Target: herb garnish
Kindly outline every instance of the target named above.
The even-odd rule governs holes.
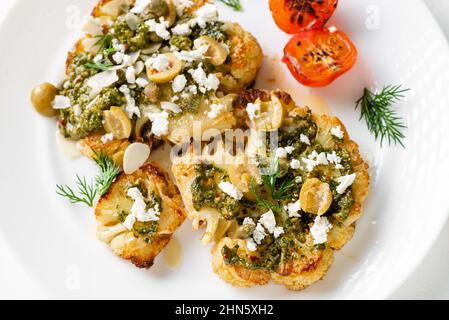
[[[104,196],[120,172],[120,168],[115,164],[113,160],[103,153],[98,154],[94,152],[94,160],[100,168],[100,173],[95,178],[93,183],[88,183],[85,177],[81,178],[78,174],[76,183],[78,187],[78,195],[74,192],[72,188],[68,186],[57,185],[57,194],[61,196],[69,199],[72,204],[79,203],[83,203],[92,208],[94,200],[97,195]]]
[[[108,71],[111,66],[112,68],[113,64],[111,62],[107,61],[106,62],[94,63],[86,63],[85,66],[86,68],[101,71]]]
[[[75,194],[72,188],[68,186],[57,185],[57,194],[64,197],[68,198],[72,204],[79,203],[84,203],[90,207],[93,207],[93,202],[96,196],[97,192],[95,188],[93,183],[88,184],[85,177],[81,178],[78,174],[76,183],[78,187],[78,191],[79,195]]]
[[[251,190],[254,194],[256,198],[257,203],[262,207],[273,211],[278,212],[282,210],[282,206],[278,202],[287,199],[289,195],[291,190],[297,185],[295,182],[295,178],[287,173],[286,175],[282,177],[281,167],[278,158],[272,157],[269,164],[268,168],[264,168],[260,170],[263,183],[263,185],[268,187],[272,198],[276,203],[269,201],[263,199],[257,190],[255,181],[253,180],[251,184]]]
[[[242,6],[241,5],[240,0],[218,0],[228,6],[233,8],[236,11],[240,11],[242,10]]]
[[[386,139],[390,145],[395,144],[399,144],[404,147],[403,140],[405,136],[402,131],[406,127],[401,118],[397,115],[396,111],[392,109],[392,105],[403,98],[405,92],[409,91],[409,89],[402,89],[400,85],[396,86],[388,85],[378,92],[373,92],[365,88],[363,96],[356,102],[356,109],[360,107],[361,109],[360,121],[363,118],[366,122],[369,130],[374,134],[376,140],[380,140],[381,147]]]
[[[98,192],[101,197],[107,192],[114,181],[120,172],[120,168],[115,164],[113,160],[103,153],[101,152],[99,155],[95,153],[94,160],[100,168],[100,174],[97,175],[95,179],[95,184]]]

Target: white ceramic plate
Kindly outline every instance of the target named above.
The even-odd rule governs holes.
[[[336,253],[336,260],[325,279],[303,292],[289,292],[281,286],[272,285],[250,289],[239,289],[228,286],[213,274],[210,264],[210,249],[199,244],[200,233],[192,232],[188,222],[176,234],[183,244],[183,262],[180,268],[172,270],[165,267],[162,259],[158,259],[154,268],[148,271],[138,270],[129,263],[114,256],[108,247],[96,240],[92,209],[70,205],[55,194],[55,183],[70,183],[76,173],[92,175],[95,167],[84,159],[69,161],[58,152],[54,141],[55,123],[36,116],[28,102],[30,89],[36,84],[48,80],[56,83],[62,76],[65,54],[80,34],[75,29],[81,18],[75,13],[88,14],[96,1],[52,0],[29,1],[21,0],[13,7],[0,27],[1,74],[0,83],[2,115],[0,119],[1,159],[0,192],[2,199],[0,238],[18,270],[3,276],[19,286],[19,295],[27,296],[32,288],[36,297],[77,298],[236,299],[385,298],[406,279],[427,252],[444,224],[449,208],[447,193],[449,145],[447,141],[449,130],[449,49],[435,22],[422,2],[417,0],[342,0],[331,23],[346,31],[357,45],[360,53],[356,67],[333,84],[323,89],[306,89],[295,82],[277,58],[289,37],[277,29],[270,16],[266,0],[242,0],[245,11],[239,14],[222,6],[224,18],[239,22],[258,38],[265,50],[266,60],[257,85],[266,86],[270,77],[277,80],[272,86],[288,90],[303,104],[322,109],[325,104],[345,122],[352,137],[360,143],[361,149],[371,163],[372,184],[364,215],[358,223],[354,239],[341,251]],[[354,110],[354,103],[366,85],[402,84],[412,90],[398,108],[408,125],[406,148],[379,148]],[[6,268],[2,257],[0,267]],[[19,274],[27,277],[19,279]]]

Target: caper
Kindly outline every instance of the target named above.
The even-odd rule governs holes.
[[[49,83],[43,83],[33,88],[31,95],[31,101],[36,111],[40,114],[46,117],[53,117],[57,115],[58,111],[53,108],[53,102],[57,93],[57,90],[55,86]]]

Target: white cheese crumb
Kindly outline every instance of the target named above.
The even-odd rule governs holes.
[[[243,197],[243,193],[231,183],[229,182],[221,181],[218,186],[224,193],[237,200],[241,200]]]
[[[273,234],[274,230],[276,226],[276,222],[274,214],[272,210],[271,210],[267,212],[260,217],[259,222],[261,224],[267,229],[270,234]]]
[[[210,106],[211,110],[207,114],[210,119],[214,119],[218,117],[223,110],[224,109],[224,105],[220,104],[213,104]]]
[[[82,110],[79,104],[78,104],[74,106],[73,107],[74,116],[77,117],[81,116],[82,112]]]
[[[150,83],[144,78],[140,77],[136,79],[136,83],[139,87],[143,88],[147,86]]]
[[[163,17],[161,17],[159,23],[153,19],[148,20],[144,23],[149,27],[150,32],[155,32],[159,37],[165,40],[169,40],[170,38],[170,33],[167,29],[167,28],[169,24],[165,21]]]
[[[131,95],[131,93],[130,89],[126,85],[122,85],[119,89],[119,91],[123,93],[125,97],[126,101],[126,105],[124,108],[129,118],[132,119],[135,114],[139,119],[141,115],[140,110],[136,105],[135,100]]]
[[[267,235],[263,226],[259,223],[258,223],[253,233],[253,237],[254,241],[258,244],[261,244],[262,241],[266,236]]]
[[[257,245],[255,241],[251,238],[247,238],[249,239],[246,239],[246,245],[247,249],[251,252],[253,252],[257,250]]]
[[[134,6],[130,11],[137,14],[143,13],[143,12],[146,8],[152,1],[153,0],[136,0],[136,2]]]
[[[290,163],[290,167],[295,170],[301,169],[301,164],[299,160],[295,159],[293,159]]]
[[[291,217],[300,217],[302,216],[298,213],[301,209],[300,199],[295,202],[293,203],[288,203],[284,208],[287,212],[290,218]]]
[[[284,234],[284,228],[282,227],[275,227],[274,232],[273,230],[273,235],[276,240],[280,235]]]
[[[331,129],[331,134],[337,138],[339,139],[343,139],[344,137],[344,133],[341,128],[341,126],[337,126]]]
[[[164,112],[154,113],[149,113],[147,114],[148,118],[152,121],[152,132],[155,136],[160,137],[165,135],[168,133],[169,125],[169,120],[168,122],[169,115],[167,112],[163,111]]]
[[[356,176],[356,174],[354,173],[352,174],[340,177],[336,179],[339,184],[336,189],[337,193],[342,194],[346,191],[346,189],[352,185],[355,180]]]
[[[260,112],[261,108],[260,104],[256,103],[248,103],[246,109],[247,114],[248,114],[250,119],[252,120],[256,119],[260,117]]]
[[[176,93],[183,91],[187,83],[187,80],[185,76],[183,75],[177,75],[173,81],[172,86],[173,91]]]
[[[56,95],[53,102],[53,108],[56,109],[66,109],[71,107],[71,103],[70,98],[60,95]]]
[[[170,66],[170,62],[167,56],[162,54],[152,57],[146,60],[145,65],[148,67],[158,71],[158,72],[162,72],[166,71],[169,67]]]
[[[136,82],[136,71],[134,67],[132,66],[131,66],[127,68],[126,73],[126,78],[128,83],[131,84],[135,84]]]
[[[204,93],[211,90],[217,90],[220,84],[220,82],[218,78],[215,74],[211,74],[207,75],[202,67],[202,65],[199,65],[197,69],[191,69],[188,71],[191,75],[194,80],[199,86],[199,90],[203,93]]]
[[[200,47],[194,50],[188,51],[174,52],[174,53],[178,59],[187,62],[191,62],[205,59],[205,53],[208,51],[209,47],[208,45],[201,45]]]
[[[207,25],[207,23],[209,23],[217,21],[218,17],[218,11],[217,6],[212,4],[206,3],[205,5],[198,9],[195,13],[196,17],[195,21],[200,27],[204,29]]]
[[[275,156],[278,158],[283,159],[283,158],[287,158],[287,154],[288,155],[286,150],[284,149],[286,148],[277,148],[275,152]]]
[[[295,182],[298,184],[300,184],[303,180],[301,176],[297,176],[296,178],[295,176]]]
[[[292,154],[295,149],[296,148],[292,146],[288,146],[284,148],[285,150],[288,154]]]
[[[99,54],[95,56],[93,60],[93,62],[97,64],[101,62],[103,59],[103,55],[101,54]]]
[[[334,150],[332,153],[328,153],[327,155],[327,159],[328,161],[336,166],[336,169],[341,169],[344,167],[341,164],[341,157],[338,156]]]
[[[300,137],[300,141],[305,144],[308,145],[310,145],[310,141],[309,137],[303,134],[301,134]]]
[[[180,18],[183,14],[185,9],[192,7],[194,4],[194,2],[190,0],[177,0],[178,4],[176,8],[178,16],[180,16]]]
[[[314,243],[315,245],[320,244],[327,242],[327,237],[328,233],[332,227],[332,225],[331,225],[326,217],[317,216],[314,221],[313,225],[310,229],[311,234],[314,239]]]
[[[323,165],[328,165],[329,163],[326,154],[323,152],[318,154],[315,150],[307,157],[309,158],[302,158],[302,161],[306,164],[306,168],[309,172],[313,171],[316,166]]]
[[[109,133],[104,135],[101,137],[101,141],[103,144],[107,144],[106,143],[114,140],[114,135],[111,133]]]
[[[190,35],[192,31],[191,30],[189,24],[185,23],[175,26],[172,30],[173,34],[181,36],[185,36]]]
[[[244,220],[242,225],[254,225],[255,227],[255,223],[253,219],[249,217],[246,217]]]

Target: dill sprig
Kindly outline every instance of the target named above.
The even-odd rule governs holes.
[[[240,11],[242,10],[242,6],[241,5],[240,0],[218,0],[228,6],[233,8],[236,11]]]
[[[85,66],[86,68],[95,70],[100,71],[108,71],[113,65],[111,62],[107,61],[106,62],[94,63],[86,63]]]
[[[83,203],[89,206],[89,207],[93,207],[93,203],[96,196],[97,192],[94,186],[93,182],[89,184],[84,176],[82,179],[78,174],[76,183],[78,188],[78,194],[76,194],[72,188],[68,186],[57,185],[57,194],[64,197],[68,198],[72,204],[79,203]]]
[[[373,92],[365,88],[363,96],[356,102],[356,109],[360,107],[361,111],[360,120],[365,118],[369,131],[374,134],[375,139],[380,141],[381,147],[386,139],[390,145],[395,144],[399,144],[404,147],[403,140],[405,137],[403,131],[406,127],[401,118],[397,115],[396,111],[392,109],[392,105],[403,98],[405,92],[409,91],[409,89],[403,89],[400,84],[399,86],[388,85],[378,92]]]
[[[108,191],[110,187],[117,177],[120,172],[120,168],[115,164],[113,160],[102,152],[99,155],[95,152],[94,160],[100,168],[100,173],[96,176],[95,181],[95,185],[100,196],[103,196]]]
[[[113,36],[109,34],[105,34],[107,35],[99,35],[94,38],[98,38],[98,41],[93,45],[98,46],[99,46],[99,50],[100,52],[103,51],[107,54],[110,54],[115,52],[115,50],[113,47]]]
[[[257,189],[255,181],[252,181],[251,186],[251,190],[255,196],[257,201],[258,205],[264,208],[278,212],[282,210],[282,206],[280,203],[280,201],[287,199],[290,195],[291,190],[297,185],[294,177],[288,174],[282,177],[281,167],[279,161],[279,159],[275,157],[271,157],[268,168],[263,168],[260,170],[263,184],[265,186],[269,189],[271,198],[274,201],[269,201],[262,198]]]

